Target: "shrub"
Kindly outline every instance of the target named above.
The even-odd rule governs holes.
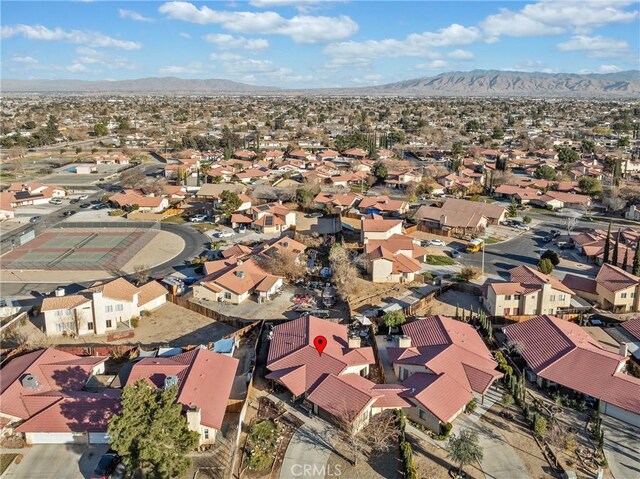
[[[465,267],[460,270],[460,275],[465,281],[469,281],[477,278],[481,275],[481,271],[479,268],[475,267]]]
[[[465,412],[468,413],[472,413],[477,407],[477,401],[475,398],[470,401],[469,401],[465,407]]]
[[[560,262],[560,258],[558,254],[555,251],[548,249],[541,256],[541,260],[546,259],[550,260],[553,266],[557,266]]]
[[[140,317],[138,316],[134,316],[136,317],[131,318],[131,324],[133,328],[137,328],[139,324]]]
[[[523,219],[523,223],[527,224],[531,223],[532,219],[532,218],[528,216],[524,216]]]
[[[116,209],[109,211],[108,215],[111,216],[121,216],[125,214],[125,211],[121,209]]]
[[[544,438],[547,432],[548,423],[546,418],[540,414],[536,413],[535,412],[533,422],[533,431],[536,436],[541,439]]]
[[[541,273],[546,274],[550,274],[553,270],[554,269],[553,264],[550,259],[546,258],[545,259],[541,259],[539,263],[538,264],[538,269]]]

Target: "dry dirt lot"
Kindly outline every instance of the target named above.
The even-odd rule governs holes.
[[[438,479],[445,479],[450,478],[448,472],[450,468],[454,466],[448,457],[446,450],[435,446],[423,438],[407,433],[407,437],[412,446],[413,456],[419,478]],[[484,479],[484,475],[480,469],[476,466],[467,466],[465,469],[469,479]]]

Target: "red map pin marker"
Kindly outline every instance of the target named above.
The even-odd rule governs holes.
[[[319,353],[320,357],[327,344],[327,339],[323,336],[316,336],[313,341],[314,346]]]

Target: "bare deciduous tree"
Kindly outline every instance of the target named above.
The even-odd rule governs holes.
[[[333,281],[339,295],[345,300],[352,294],[356,287],[354,279],[358,277],[358,273],[349,254],[345,248],[339,244],[335,244],[331,249],[329,255],[329,259],[333,276]]]
[[[292,282],[304,278],[306,271],[306,259],[303,254],[302,256],[290,251],[279,251],[271,255],[261,255],[257,257],[260,265],[264,270],[271,274],[284,277],[287,281]]]

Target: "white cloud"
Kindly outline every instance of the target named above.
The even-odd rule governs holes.
[[[415,68],[422,70],[440,70],[445,68],[449,68],[449,63],[443,60],[436,60],[429,62],[416,65]]]
[[[599,57],[614,57],[619,55],[628,49],[629,45],[626,41],[600,36],[574,35],[569,40],[557,44],[558,49],[562,51],[585,51],[589,52],[590,56]]]
[[[250,0],[249,4],[255,7],[262,8],[267,8],[287,6],[304,6],[322,3],[324,2],[321,0]]]
[[[300,15],[287,19],[275,12],[243,12],[215,11],[204,5],[200,9],[188,2],[175,1],[164,3],[158,10],[170,18],[198,24],[218,24],[227,30],[239,33],[262,34],[276,34],[290,36],[296,43],[309,43],[326,42],[344,39],[354,34],[359,26],[348,16],[333,17]]]
[[[228,62],[224,64],[225,72],[232,74],[237,74],[242,73],[246,74],[265,73],[272,73],[278,71],[273,62],[269,60],[244,59],[239,61]]]
[[[22,36],[30,40],[53,41],[66,41],[77,44],[82,44],[93,47],[108,48],[116,48],[128,50],[134,50],[142,48],[142,44],[138,42],[115,39],[99,32],[79,30],[66,31],[60,28],[50,29],[41,25],[32,25],[19,24],[11,26],[2,26],[0,33],[1,38],[10,38],[16,36]]]
[[[368,59],[391,57],[416,57],[433,58],[441,55],[432,48],[469,44],[482,41],[482,33],[475,27],[467,27],[457,24],[453,24],[436,32],[413,33],[409,35],[403,40],[392,39],[372,40],[361,42],[352,41],[329,44],[325,49],[325,53],[333,57],[352,58],[370,58]]]
[[[235,49],[242,48],[248,50],[258,50],[266,48],[270,45],[267,39],[248,39],[241,36],[235,37],[229,34],[207,34],[202,38],[207,42],[216,44],[220,49]]]
[[[184,38],[189,39],[193,38],[191,36],[191,35],[185,32],[180,32],[179,35]]]
[[[458,60],[470,60],[474,58],[474,54],[472,52],[465,50],[459,49],[454,50],[448,53],[448,57]]]
[[[85,65],[81,63],[76,62],[71,65],[66,67],[66,71],[77,73],[82,72],[86,72],[89,70]]]
[[[504,71],[529,72],[555,73],[559,72],[557,70],[549,67],[543,62],[540,60],[535,60],[527,59],[512,67],[501,69]]]
[[[634,4],[633,0],[584,0],[548,1],[544,0],[538,2],[525,5],[521,10],[515,11],[505,8],[500,8],[500,13],[489,16],[480,24],[487,34],[497,37],[502,35],[517,37],[561,34],[570,29],[577,33],[583,33],[605,25],[630,22],[638,18],[638,11],[624,11],[625,7]]]
[[[622,71],[623,70],[616,65],[610,64],[604,64],[599,67],[599,72],[602,73],[614,73]]]
[[[234,61],[241,60],[244,58],[242,55],[234,54],[229,52],[225,52],[219,53],[214,52],[209,55],[209,59],[213,61]]]
[[[338,57],[330,60],[323,65],[322,69],[333,71],[340,70],[344,68],[355,69],[367,69],[371,67],[372,63],[371,59],[365,58],[360,58]]]
[[[38,60],[34,59],[33,57],[27,56],[15,56],[10,59],[14,62],[18,63],[27,64],[34,64],[38,63]]]
[[[204,65],[200,62],[191,62],[187,65],[181,66],[172,65],[163,67],[158,70],[162,73],[169,74],[199,74],[205,71]]]
[[[137,12],[130,10],[123,9],[119,9],[118,11],[121,18],[127,18],[131,19],[135,21],[144,22],[154,22],[155,19],[148,17],[143,16]]]
[[[383,75],[377,74],[368,74],[370,75],[365,75],[361,77],[356,77],[352,79],[352,83],[368,85],[381,83],[384,79]]]

